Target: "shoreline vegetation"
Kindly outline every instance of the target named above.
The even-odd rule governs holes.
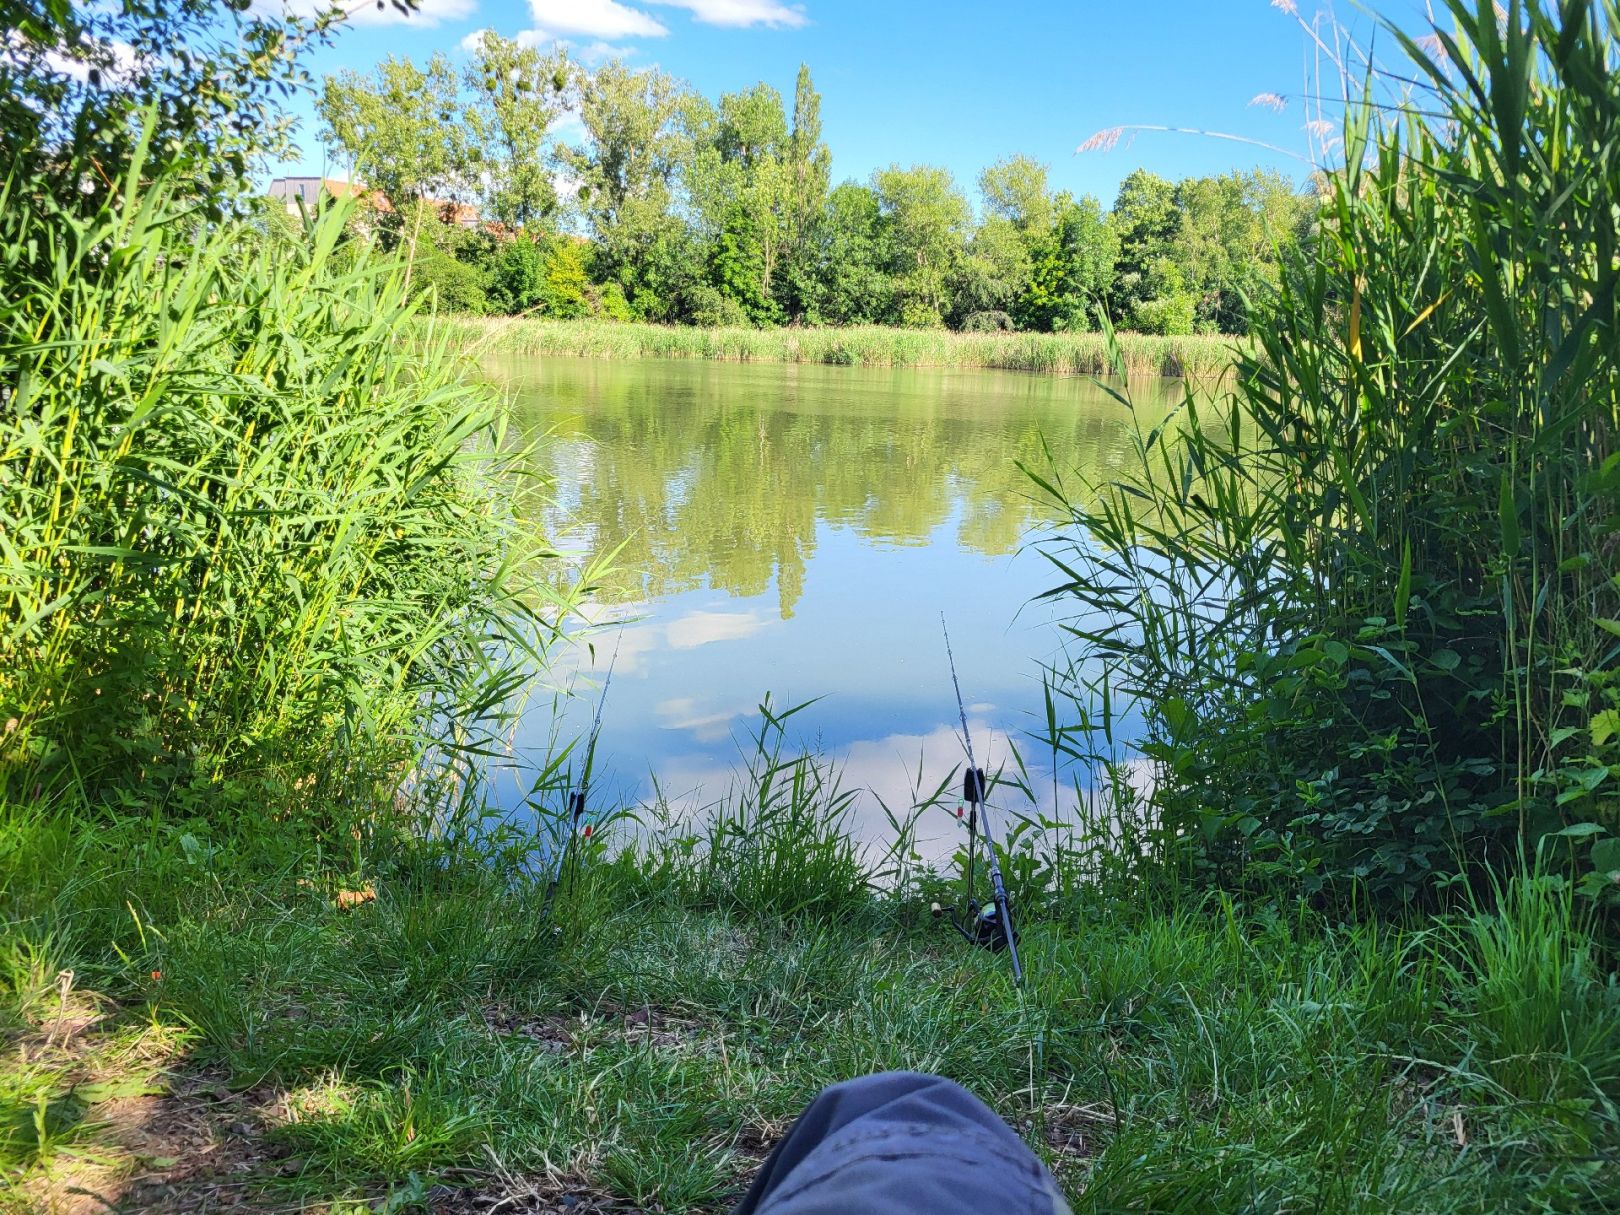
[[[611,359],[652,358],[896,368],[958,368],[1104,377],[1114,373],[1109,338],[1103,333],[1043,333],[1021,332],[965,333],[880,326],[757,329],[745,327],[700,327],[630,322],[455,316],[435,321],[441,334],[471,354],[542,355]],[[1129,374],[1205,380],[1229,374],[1235,351],[1249,347],[1246,339],[1223,336],[1163,336],[1119,333],[1116,348]]]
[[[357,240],[350,203],[279,226],[248,205],[248,168],[276,150],[280,100],[303,79],[303,53],[342,19],[186,1],[63,3],[32,6],[0,59],[0,441],[0,1213],[323,1209],[331,1215],[509,1215],[513,1210],[718,1215],[806,1100],[829,1082],[888,1067],[937,1071],[967,1084],[1053,1164],[1076,1212],[1605,1215],[1620,1210],[1620,355],[1620,0],[1444,0],[1442,36],[1399,40],[1401,62],[1343,115],[1343,166],[1325,174],[1314,240],[1292,250],[1225,392],[1189,396],[1173,426],[1140,418],[1127,465],[1088,485],[1064,468],[1023,469],[1065,522],[1045,535],[1069,665],[1048,672],[1043,743],[1105,789],[1072,835],[1010,827],[1002,856],[1031,981],[1014,991],[1004,960],[939,930],[926,909],[959,898],[967,858],[922,868],[898,807],[888,848],[863,854],[850,835],[853,791],[768,708],[728,797],[699,820],[659,824],[656,808],[600,806],[550,913],[534,823],[501,819],[480,782],[488,756],[510,754],[511,707],[591,598],[593,571],[571,582],[509,506],[530,484],[504,442],[502,404],[463,353],[479,340],[705,343],[704,331],[513,328],[422,318],[402,259],[386,243]],[[538,758],[529,805],[558,833],[587,748]],[[619,67],[591,78],[598,108],[656,80]],[[959,338],[886,332],[871,337],[875,360]],[[733,190],[733,235],[775,213]],[[622,262],[652,294],[650,245],[622,245]],[[760,352],[803,335],[747,331]],[[1135,744],[1155,779],[1119,761]]]

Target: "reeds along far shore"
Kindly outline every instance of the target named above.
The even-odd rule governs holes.
[[[814,363],[845,366],[978,368],[1054,374],[1105,375],[1112,371],[1107,342],[1099,333],[962,333],[882,327],[753,329],[747,328],[704,328],[596,321],[552,321],[535,318],[458,317],[444,321],[449,335],[476,351],[520,355],[529,354],[605,358],[688,358],[743,362]],[[1212,336],[1164,337],[1122,333],[1118,347],[1131,373],[1184,377],[1224,375],[1243,339]]]

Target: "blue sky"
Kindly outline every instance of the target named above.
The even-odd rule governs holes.
[[[983,166],[1018,152],[1051,164],[1053,185],[1111,201],[1120,180],[1139,165],[1173,178],[1264,165],[1303,179],[1307,165],[1259,147],[1188,135],[1152,133],[1125,136],[1112,151],[1075,154],[1077,145],[1099,130],[1128,123],[1197,127],[1258,139],[1304,155],[1309,148],[1301,99],[1310,52],[1308,38],[1282,0],[1080,0],[1065,2],[938,0],[928,3],[887,0],[424,0],[420,14],[408,19],[368,8],[312,63],[317,76],[345,67],[366,70],[388,54],[424,59],[436,49],[464,62],[463,38],[480,28],[537,41],[565,40],[585,60],[616,53],[634,65],[656,65],[691,82],[709,98],[765,80],[790,97],[798,65],[808,62],[823,98],[824,137],[832,150],[835,180],[860,179],[890,162],[942,164],[969,190]],[[1380,0],[1369,9],[1341,3],[1335,15],[1364,38],[1373,30],[1373,11],[1410,23],[1421,19],[1421,0]],[[310,101],[303,99],[302,160],[278,172],[319,174],[325,165]],[[1282,112],[1251,101],[1265,92],[1289,101]],[[1303,18],[1316,13],[1316,0],[1296,0]]]

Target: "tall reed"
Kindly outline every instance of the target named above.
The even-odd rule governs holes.
[[[474,351],[607,358],[690,358],[745,362],[817,363],[854,366],[983,368],[1059,374],[1102,375],[1111,371],[1106,340],[1098,333],[1051,334],[1010,332],[972,333],[881,327],[754,329],[750,328],[707,328],[627,323],[459,317],[447,323],[458,339]],[[1243,341],[1226,337],[1161,337],[1127,333],[1119,338],[1127,366],[1138,374],[1199,378],[1223,375]]]
[[[282,816],[394,772],[430,733],[445,738],[453,721],[468,746],[521,682],[524,650],[544,644],[566,602],[547,603],[526,567],[536,549],[512,524],[513,467],[495,455],[503,443],[500,403],[474,383],[444,330],[406,305],[399,268],[343,244],[342,209],[279,241],[246,218],[207,223],[188,201],[173,169],[137,154],[124,180],[87,214],[67,214],[16,169],[0,181],[0,538],[0,785],[27,797],[63,792],[156,810],[174,798],[189,812],[223,816],[227,807]]]
[[[1620,868],[1620,817],[1610,779],[1620,755],[1616,492],[1620,489],[1620,302],[1620,3],[1447,0],[1452,25],[1421,41],[1396,33],[1417,82],[1392,110],[1365,98],[1345,121],[1345,167],[1329,176],[1318,240],[1292,267],[1225,394],[1191,398],[1170,423],[1138,432],[1135,474],[1124,484],[1081,487],[1041,475],[1069,525],[1049,548],[1062,573],[1053,595],[1076,605],[1074,635],[1093,663],[1070,674],[1074,699],[1088,701],[1099,668],[1111,694],[1143,705],[1165,844],[1221,880],[1280,873],[1344,897],[1360,887],[1393,901],[1425,897],[1494,863],[1561,849],[1600,895]]]

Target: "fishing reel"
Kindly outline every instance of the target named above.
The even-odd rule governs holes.
[[[974,900],[967,904],[967,924],[955,908],[947,909],[935,901],[931,906],[931,914],[936,919],[944,919],[970,944],[996,952],[1001,952],[1009,946],[1008,935],[994,904],[982,906]],[[1016,947],[1020,938],[1015,926],[1011,935],[1011,943]]]
[[[1007,929],[994,901],[982,905],[970,896],[966,903],[966,916],[957,908],[946,909],[936,901],[931,906],[931,914],[936,919],[947,919],[954,930],[971,944],[998,953],[1009,946]],[[970,766],[964,773],[962,799],[957,808],[957,819],[963,819],[965,805],[969,837],[967,878],[967,892],[971,895],[978,844],[978,811],[986,796],[986,782],[983,770]],[[1011,938],[1011,944],[1016,947],[1019,939],[1015,926]]]

